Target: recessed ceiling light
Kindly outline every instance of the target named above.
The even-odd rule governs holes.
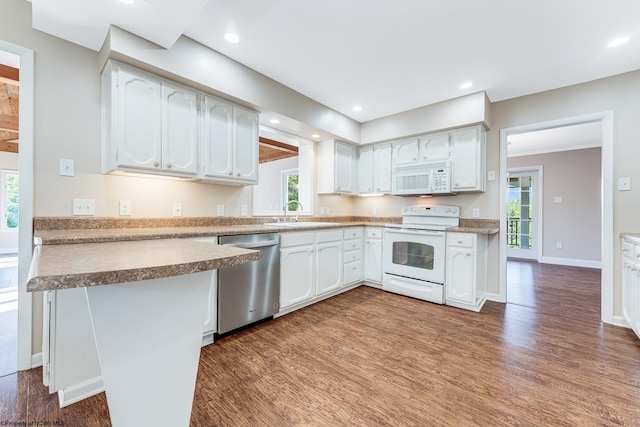
[[[358,111],[362,111],[362,107],[360,106],[354,106],[353,109],[353,111],[360,112]]]
[[[608,43],[608,47],[616,47],[621,45],[629,41],[629,37],[625,37],[620,37],[613,40]]]
[[[270,123],[274,124],[278,124],[281,122],[277,119],[272,119],[271,118]]]
[[[130,5],[134,3],[134,0],[119,0],[119,2],[124,3],[122,4]]]
[[[312,138],[318,138],[321,136],[318,134],[312,134],[312,136],[311,134]]]
[[[460,85],[460,89],[467,89],[472,87],[473,86],[471,82],[464,82]]]
[[[225,36],[225,40],[226,40],[231,43],[237,43],[239,42],[239,38],[237,34],[233,33],[226,33]]]

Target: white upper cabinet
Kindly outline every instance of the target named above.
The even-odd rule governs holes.
[[[257,183],[258,153],[258,117],[257,113],[211,96],[204,96],[204,136],[203,146],[204,156],[203,179],[211,179],[226,182],[249,183]]]
[[[450,159],[450,152],[449,133],[447,132],[431,134],[420,137],[420,151],[419,149],[421,162],[436,162]]]
[[[356,169],[357,162],[356,147],[352,145],[336,140],[326,140],[318,143],[318,183],[317,190],[318,194],[357,194],[357,189],[356,185],[357,177]]]
[[[420,160],[420,144],[418,138],[412,138],[393,142],[393,167],[406,166],[417,164]]]
[[[193,175],[197,174],[198,134],[198,125],[197,92],[168,82],[162,82],[162,89],[162,170],[177,172]]]
[[[257,184],[258,166],[258,113],[142,71],[116,62],[109,62],[102,75],[103,117],[103,174],[117,170],[197,178],[221,183],[240,184]]]
[[[484,192],[486,179],[485,172],[486,155],[485,134],[484,128],[479,126],[452,131],[450,134],[452,149],[452,184],[451,188],[453,192]]]
[[[113,104],[111,110],[113,122],[102,125],[110,128],[113,140],[108,142],[114,149],[115,168],[125,168],[155,170],[160,170],[161,166],[162,141],[161,134],[162,103],[161,92],[161,81],[147,74],[142,74],[124,67],[114,65],[113,71],[114,75],[109,74],[106,78],[113,79],[113,85],[109,89]]]
[[[358,164],[358,194],[387,194],[391,192],[391,161],[392,151],[390,142],[373,146],[359,147]]]

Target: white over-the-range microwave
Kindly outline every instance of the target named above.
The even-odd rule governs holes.
[[[392,171],[392,194],[397,195],[438,195],[453,194],[451,190],[451,161],[440,161],[442,162],[424,163],[415,165],[395,166]]]

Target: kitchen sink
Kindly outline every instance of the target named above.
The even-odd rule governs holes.
[[[332,226],[337,226],[341,223],[329,222],[283,222],[277,223],[265,223],[262,225],[269,227],[286,227],[288,228],[305,227]]]

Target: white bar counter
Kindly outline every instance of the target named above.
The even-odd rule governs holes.
[[[213,270],[232,266],[260,259],[263,255],[258,251],[209,244],[182,239],[151,240],[53,245],[36,245],[27,285],[27,291],[55,290],[76,287],[84,287],[87,295],[112,425],[116,427],[147,425],[189,426],[198,365],[203,328],[207,313],[207,299]]]

